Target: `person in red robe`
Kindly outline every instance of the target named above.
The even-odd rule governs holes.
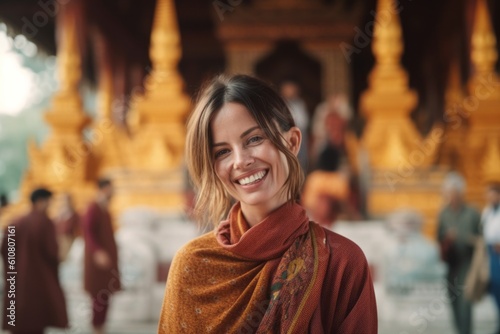
[[[62,197],[62,205],[58,216],[56,220],[56,228],[58,239],[59,251],[61,262],[65,261],[73,243],[76,238],[81,235],[80,216],[74,207],[72,195],[66,192]]]
[[[29,213],[8,226],[4,231],[1,251],[4,264],[5,282],[3,316],[3,329],[16,333],[43,333],[45,328],[50,327],[68,328],[68,320],[65,300],[58,276],[58,268],[59,262],[55,226],[47,214],[52,194],[49,190],[41,188],[32,192],[31,197],[32,208]]]
[[[107,179],[100,179],[98,182],[98,192],[95,201],[90,204],[83,218],[83,231],[85,243],[84,268],[84,287],[92,299],[92,325],[96,334],[103,333],[103,327],[105,322],[111,295],[120,290],[121,286],[120,277],[118,269],[118,257],[117,248],[114,236],[111,217],[108,209],[113,193],[113,187],[111,181]]]
[[[198,191],[194,212],[201,221],[214,223],[214,230],[188,243],[175,255],[168,277],[158,329],[159,334],[184,333],[280,333],[301,334],[305,333],[372,334],[377,333],[377,310],[374,289],[368,264],[363,252],[355,243],[311,221],[298,200],[304,177],[297,155],[301,146],[301,134],[286,104],[278,94],[264,82],[249,76],[237,75],[215,78],[203,92],[188,123],[186,146],[186,161],[192,180]]]

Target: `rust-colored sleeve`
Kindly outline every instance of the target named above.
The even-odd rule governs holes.
[[[377,333],[378,329],[378,321],[376,301],[373,285],[368,265],[366,261],[360,269],[354,269],[350,272],[346,271],[347,277],[351,277],[353,284],[347,284],[347,293],[344,294],[347,301],[346,315],[339,328],[335,333],[363,333],[370,334]]]
[[[348,334],[354,333],[358,334],[373,334],[378,332],[378,320],[376,300],[372,279],[369,266],[365,256],[361,249],[353,242],[335,233],[332,238],[332,259],[330,263],[330,277],[326,284],[331,285],[325,289],[325,294],[329,300],[323,299],[326,304],[331,304],[323,309],[329,313],[322,316],[332,319],[331,325],[327,326],[325,332],[339,334],[343,333]]]

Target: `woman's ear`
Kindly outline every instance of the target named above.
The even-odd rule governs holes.
[[[288,148],[297,156],[300,149],[302,137],[302,133],[298,127],[292,127],[287,133],[287,138]]]

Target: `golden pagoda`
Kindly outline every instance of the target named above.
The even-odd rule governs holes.
[[[489,182],[500,182],[500,144],[500,114],[499,110],[500,102],[500,80],[494,68],[498,58],[496,47],[496,38],[493,31],[486,0],[478,0],[476,7],[471,46],[471,59],[474,71],[468,83],[468,96],[464,106],[470,126],[468,130],[466,144],[466,156],[463,161],[468,185],[468,198],[480,207],[483,202],[484,187]]]
[[[29,208],[28,198],[31,191],[38,187],[47,187],[56,193],[56,202],[60,193],[73,193],[76,207],[82,209],[93,190],[93,181],[91,177],[91,145],[83,139],[82,132],[92,121],[83,110],[79,89],[81,77],[81,63],[77,29],[79,3],[72,3],[61,7],[60,13],[57,19],[57,24],[62,28],[58,30],[57,40],[58,44],[57,71],[59,82],[59,89],[53,96],[49,110],[44,115],[45,121],[49,124],[51,131],[45,142],[39,148],[33,141],[28,144],[28,156],[31,164],[26,172],[21,185],[19,202],[10,206],[3,218],[4,223],[13,217]],[[72,191],[78,189],[78,193]]]
[[[53,191],[57,200],[61,193],[72,193],[78,211],[84,210],[96,192],[95,183],[98,177],[109,177],[115,185],[115,197],[110,208],[115,217],[128,207],[143,206],[165,211],[182,212],[184,208],[184,189],[186,181],[183,165],[185,130],[184,125],[191,103],[189,98],[184,92],[184,83],[176,68],[181,56],[180,39],[173,0],[157,0],[151,38],[150,57],[153,69],[145,81],[144,94],[132,96],[127,129],[113,114],[113,82],[107,43],[97,31],[94,36],[98,59],[98,73],[97,116],[92,125],[90,140],[82,140],[82,130],[91,123],[91,119],[83,112],[79,86],[81,75],[81,62],[78,48],[77,17],[79,2],[64,5],[58,16],[57,26],[59,35],[57,56],[60,90],[54,95],[51,108],[45,118],[52,130],[40,149],[30,143],[29,150],[30,165],[22,184],[22,201],[10,206],[2,218],[4,223],[28,208],[27,197],[36,186],[45,186]]]
[[[431,167],[436,157],[437,150],[444,131],[436,127],[423,139],[410,119],[410,114],[417,104],[417,94],[409,88],[407,73],[400,64],[403,47],[401,25],[393,0],[378,0],[377,11],[372,48],[375,58],[375,65],[368,78],[369,88],[361,95],[360,108],[367,121],[359,147],[368,153],[371,178],[370,191],[367,202],[367,210],[374,216],[383,216],[395,210],[403,208],[412,208],[420,210],[426,218],[424,229],[428,236],[434,235],[435,221],[441,200],[440,189],[445,170]]]
[[[185,179],[183,165],[183,159],[185,136],[185,121],[191,105],[190,99],[184,92],[184,83],[177,70],[178,63],[181,57],[180,39],[173,0],[157,0],[151,37],[150,56],[152,64],[152,71],[146,79],[144,95],[133,95],[128,120],[130,128],[130,139],[125,139],[120,143],[123,150],[122,161],[113,168],[107,168],[104,172],[113,179],[117,190],[112,206],[113,212],[119,212],[128,207],[135,206],[147,206],[162,210],[182,211],[184,207],[184,195]]]

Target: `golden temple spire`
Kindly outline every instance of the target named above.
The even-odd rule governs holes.
[[[177,75],[177,65],[181,57],[180,39],[178,29],[175,6],[173,1],[169,0],[157,0],[157,2],[153,24],[151,37],[150,56],[153,66],[153,71],[165,72],[172,75]]]
[[[150,56],[152,63],[152,70],[145,82],[145,91],[143,96],[133,96],[131,104],[131,109],[129,115],[129,124],[134,136],[134,143],[137,153],[131,163],[136,167],[144,168],[148,170],[163,170],[171,168],[180,167],[183,155],[185,136],[184,124],[190,107],[190,99],[184,92],[184,83],[178,72],[177,68],[181,55],[180,37],[177,23],[175,6],[173,0],[157,0],[151,37]]]
[[[80,52],[78,42],[78,19],[79,1],[61,7],[58,17],[58,38],[57,69],[60,87],[53,97],[51,107],[44,116],[52,131],[38,155],[34,152],[36,148],[32,145],[30,149],[33,167],[39,165],[37,158],[52,162],[43,166],[43,168],[31,171],[35,183],[42,179],[44,184],[70,184],[85,178],[87,157],[87,152],[82,140],[82,131],[90,122],[90,118],[84,113],[81,98],[79,94],[79,87],[81,76],[81,67]]]
[[[61,8],[61,14],[58,18],[58,36],[57,71],[59,86],[59,91],[55,93],[52,102],[52,108],[46,113],[45,117],[47,121],[51,126],[55,135],[59,135],[62,126],[70,126],[74,135],[80,137],[81,130],[90,122],[89,117],[83,112],[81,99],[79,93],[79,87],[81,76],[81,67],[80,52],[78,44],[77,25],[77,21],[74,16],[76,15],[75,9],[68,6]],[[64,131],[66,135],[70,131]]]
[[[464,107],[468,113],[471,126],[468,143],[471,149],[478,153],[482,152],[491,136],[496,136],[500,141],[500,125],[497,120],[500,115],[498,107],[500,104],[500,83],[499,78],[495,71],[495,65],[498,58],[496,48],[496,39],[492,27],[486,0],[478,0],[476,8],[475,18],[472,35],[472,39],[471,60],[474,68],[474,72],[469,82],[469,99],[475,103],[469,103]]]
[[[367,120],[367,124],[362,139],[363,146],[367,149],[370,156],[370,163],[372,167],[383,168],[397,168],[397,161],[407,159],[412,150],[422,139],[413,124],[409,116],[417,101],[417,94],[408,88],[408,75],[399,62],[403,51],[403,43],[400,22],[394,0],[379,0],[378,3],[372,48],[375,58],[375,65],[369,76],[369,88],[361,95],[360,106]],[[398,157],[390,157],[393,152],[388,145],[390,132],[396,133],[396,137],[391,137],[390,141],[394,147],[398,147]]]
[[[152,70],[145,83],[145,97],[158,100],[174,100],[178,103],[182,103],[177,108],[172,105],[168,112],[161,108],[145,110],[144,113],[154,113],[157,118],[177,119],[185,117],[187,109],[189,106],[189,98],[183,94],[184,84],[177,68],[181,57],[181,51],[180,38],[176,15],[175,5],[173,0],[157,0],[156,7],[151,36],[150,57],[152,64]]]
[[[468,96],[463,105],[469,126],[465,146],[467,157],[464,162],[466,176],[468,184],[468,195],[474,202],[482,204],[485,183],[499,179],[500,154],[499,150],[500,142],[500,125],[498,121],[500,114],[499,108],[500,104],[500,80],[495,70],[495,66],[498,56],[496,49],[496,38],[493,31],[487,1],[483,0],[477,0],[471,42],[471,58],[473,73],[468,83]]]
[[[490,15],[488,9],[486,0],[477,0],[472,37],[472,46],[471,59],[475,69],[476,75],[488,75],[494,72],[495,65],[498,58],[496,47],[496,39],[492,27]]]
[[[401,67],[400,62],[403,51],[403,43],[401,26],[399,17],[396,11],[394,0],[379,0],[377,6],[377,12],[376,21],[374,29],[372,50],[376,60],[375,68],[371,75],[372,80],[384,80],[398,79],[397,85],[374,85],[377,89],[394,88],[401,90],[406,88],[407,84],[407,77],[406,73]]]

